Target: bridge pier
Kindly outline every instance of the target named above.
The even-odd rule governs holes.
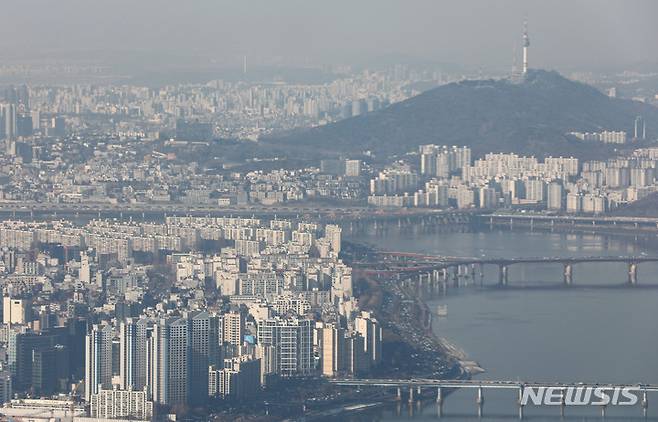
[[[571,285],[573,282],[573,265],[569,263],[565,263],[564,265],[564,269],[563,273],[564,277],[564,284],[567,285]]]
[[[410,385],[409,388],[409,395],[408,402],[411,404],[413,404],[414,400],[414,391],[413,386]]]
[[[455,266],[457,267],[453,267],[453,275],[452,273],[453,279],[453,286],[457,288],[458,286],[459,288],[459,266]]]
[[[399,387],[397,387],[397,392],[396,399],[397,401],[401,401],[402,397],[401,388]]]
[[[499,285],[503,286],[507,286],[508,282],[508,266],[505,264],[500,264],[499,267]]]
[[[435,270],[432,270],[432,271],[428,273],[428,283],[427,290],[433,293],[435,286]]]
[[[637,264],[633,262],[632,262],[628,264],[628,283],[631,285],[636,285],[638,280],[637,279]]]
[[[643,391],[643,392],[641,405],[643,410],[643,415],[646,419],[647,416],[648,410],[648,395],[646,390]]]
[[[484,399],[483,389],[482,387],[478,387],[477,393],[477,397],[476,401],[478,408],[478,416],[480,419],[483,415]]]
[[[442,268],[440,274],[440,280],[445,283],[446,282],[447,282],[449,277],[447,268]]]
[[[440,387],[437,388],[436,402],[437,404],[441,404],[443,403],[443,399],[442,388]]]
[[[522,420],[524,416],[524,412],[523,397],[524,387],[520,386],[518,390],[518,397],[517,401],[518,405],[519,419]]]
[[[565,391],[563,388],[560,393],[560,410],[561,418],[564,418],[565,414],[566,400],[566,396]]]
[[[444,294],[446,294],[448,285],[447,281],[448,277],[447,270],[446,268],[441,268],[443,269],[439,270],[438,275],[439,291],[443,293]]]

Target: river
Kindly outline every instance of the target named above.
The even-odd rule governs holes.
[[[562,288],[562,266],[558,264],[521,265],[510,267],[509,288],[496,288],[498,268],[485,268],[484,287],[479,287],[479,282],[457,289],[450,289],[446,296],[428,295],[424,298],[432,310],[443,304],[447,307],[447,317],[434,317],[433,330],[466,352],[469,359],[477,361],[486,371],[474,379],[609,383],[658,383],[658,265],[651,263],[640,264],[638,273],[639,283],[636,287],[625,286],[627,279],[627,266],[619,263],[574,265],[574,287]],[[658,255],[658,248],[632,238],[604,235],[542,232],[494,231],[412,234],[393,231],[362,236],[357,240],[391,250],[455,256],[498,257],[546,257]],[[478,419],[475,390],[455,391],[444,400],[442,420],[454,421],[518,419],[516,392],[485,392],[484,415]],[[409,409],[406,402],[397,409],[388,409],[358,416],[353,420],[436,420],[438,408],[428,399],[422,406]],[[606,409],[606,420],[644,419],[640,404],[626,407],[610,406]],[[560,407],[527,406],[524,410],[526,419],[538,421],[560,420]],[[566,420],[600,420],[602,409],[587,406],[565,408]],[[648,418],[658,421],[658,394],[649,394]]]

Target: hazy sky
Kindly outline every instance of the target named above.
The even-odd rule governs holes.
[[[109,52],[139,53],[156,52],[200,54],[229,62],[246,54],[255,60],[280,56],[282,61],[336,63],[396,55],[404,55],[444,62],[488,66],[512,66],[514,45],[520,48],[520,36],[524,13],[528,14],[532,41],[531,64],[537,67],[559,68],[599,66],[658,61],[658,0],[292,0],[1,0],[0,41],[0,58],[20,56],[31,59],[58,52],[103,55]]]

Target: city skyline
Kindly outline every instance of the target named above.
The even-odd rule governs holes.
[[[376,0],[321,2],[294,0],[131,0],[21,0],[1,5],[0,47],[0,420],[229,422],[434,420],[491,422],[528,417],[537,422],[578,421],[598,413],[608,421],[655,417],[658,373],[655,363],[658,275],[658,63],[653,56],[658,3],[652,0],[497,0]]]

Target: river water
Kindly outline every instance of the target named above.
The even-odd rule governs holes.
[[[495,380],[612,383],[658,383],[658,265],[651,263],[640,264],[638,273],[639,283],[636,287],[627,286],[627,265],[619,263],[575,264],[573,271],[574,286],[562,287],[562,266],[558,264],[522,265],[510,267],[508,288],[496,288],[498,268],[485,267],[483,288],[478,280],[469,286],[449,290],[446,295],[426,294],[425,299],[432,310],[443,304],[447,307],[447,317],[434,317],[433,326],[435,332],[463,350],[471,360],[477,361],[486,371],[474,378]],[[415,234],[390,231],[362,236],[357,239],[390,250],[468,257],[546,257],[658,255],[658,248],[632,238],[587,234],[503,231]],[[441,418],[448,421],[493,420],[518,419],[517,391],[486,391],[482,418],[478,417],[475,390],[461,390],[449,395],[444,402]],[[431,399],[410,409],[406,402],[398,408],[382,410],[354,418],[360,420],[437,420],[439,410]],[[540,421],[561,420],[560,406],[527,406],[524,410],[525,419]],[[606,420],[644,419],[640,404],[631,407],[607,406]],[[601,407],[565,408],[566,420],[601,420]],[[649,396],[648,419],[658,421],[658,393]]]

